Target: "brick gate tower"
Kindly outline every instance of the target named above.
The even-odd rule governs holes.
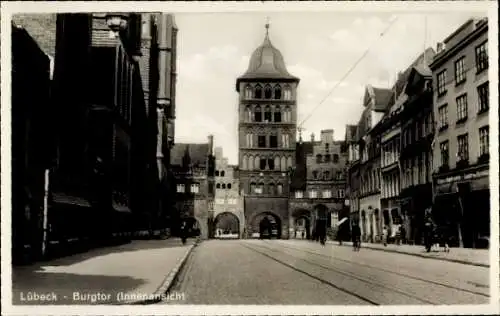
[[[264,42],[253,53],[250,59],[248,69],[236,82],[236,89],[239,94],[239,162],[240,170],[239,177],[240,185],[244,198],[244,209],[246,228],[246,237],[265,237],[288,238],[289,222],[288,200],[289,196],[289,169],[295,165],[297,113],[296,92],[300,80],[288,72],[281,52],[272,45],[269,36],[269,24],[266,24],[266,32]]]

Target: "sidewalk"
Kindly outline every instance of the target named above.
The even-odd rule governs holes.
[[[102,248],[75,255],[46,262],[38,263],[28,266],[14,267],[12,272],[13,294],[13,304],[46,305],[54,304],[59,305],[130,304],[159,299],[168,289],[181,266],[194,246],[194,239],[189,239],[187,244],[183,246],[179,238],[173,238],[165,240],[139,240],[115,247]]]
[[[362,243],[360,247],[381,251],[400,253],[410,255],[426,258],[430,258],[435,259],[454,262],[471,265],[486,267],[490,267],[489,249],[451,248],[449,254],[441,250],[437,251],[426,252],[424,246],[402,245],[389,244],[385,247],[383,244],[369,243]],[[352,247],[352,242],[346,242],[342,242],[342,246]],[[339,245],[338,241],[328,241],[330,244]]]

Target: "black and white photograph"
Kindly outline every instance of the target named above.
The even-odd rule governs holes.
[[[6,315],[110,314],[189,315],[428,314],[497,313],[499,308],[498,81],[498,4],[490,1],[416,2],[336,2],[252,1],[240,4],[214,0],[211,5],[165,2],[149,3],[64,3],[2,3],[1,184],[2,208],[2,305]]]

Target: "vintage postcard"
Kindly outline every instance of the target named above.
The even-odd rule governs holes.
[[[498,19],[496,2],[364,2],[251,1],[247,2],[165,2],[60,2],[2,3],[1,178],[2,215],[2,310],[5,315],[124,314],[179,315],[473,314],[491,314],[499,311],[498,78]]]

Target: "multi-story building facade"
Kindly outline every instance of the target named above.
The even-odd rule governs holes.
[[[393,92],[389,89],[375,88],[369,85],[366,88],[363,102],[365,107],[358,125],[359,143],[359,150],[360,154],[359,159],[360,193],[359,192],[360,225],[362,236],[362,240],[372,242],[380,240],[382,227],[380,217],[381,210],[380,199],[380,161],[380,144],[381,132],[377,127],[387,108]]]
[[[172,148],[171,157],[171,168],[175,183],[176,190],[175,201],[175,211],[172,215],[173,226],[172,229],[172,234],[178,236],[181,223],[185,222],[192,236],[199,236],[204,239],[211,237],[212,233],[213,214],[209,213],[214,209],[215,185],[214,181],[215,169],[215,158],[213,154],[213,136],[209,135],[207,143],[203,144],[177,144]]]
[[[428,66],[436,53],[430,47],[421,58],[414,63],[407,71],[409,71],[404,92],[406,99],[399,115],[399,119],[402,129],[401,135],[399,163],[401,168],[400,181],[400,199],[402,223],[406,232],[405,238],[411,243],[421,244],[423,240],[423,230],[425,210],[432,206],[432,140],[434,136],[434,122],[432,110],[433,105],[432,98],[432,74]]]
[[[223,151],[221,147],[215,147],[215,182],[214,219],[214,225],[216,229],[220,229],[223,233],[229,231],[233,234],[237,234],[239,238],[244,237],[245,224],[245,220],[243,204],[243,199],[240,190],[238,172],[238,167],[228,163],[228,159],[223,156]]]
[[[346,128],[345,142],[348,147],[348,162],[346,167],[347,171],[347,181],[346,194],[348,198],[349,212],[349,221],[351,228],[353,224],[359,224],[360,220],[359,198],[361,191],[360,192],[361,187],[359,169],[360,156],[359,149],[359,144],[358,125],[347,125]]]
[[[437,125],[434,140],[433,158],[434,172],[433,176],[434,198],[433,216],[440,226],[447,228],[449,233],[454,239],[454,244],[466,247],[479,247],[490,234],[489,175],[489,92],[488,69],[488,19],[471,19],[438,45],[437,54],[430,66],[433,75],[434,89],[434,115]]]
[[[48,188],[48,206],[43,213],[45,218],[47,234],[43,236],[44,253],[56,255],[73,251],[81,245],[85,248],[117,240],[128,240],[134,230],[162,228],[167,225],[160,214],[162,168],[157,164],[159,156],[165,156],[166,133],[157,138],[158,131],[164,131],[167,125],[152,117],[145,101],[152,100],[149,106],[162,109],[174,96],[167,91],[171,86],[165,76],[169,74],[170,57],[160,51],[169,49],[165,44],[167,24],[165,15],[157,15],[154,29],[158,42],[150,46],[150,55],[155,57],[149,64],[149,78],[141,77],[141,34],[148,25],[140,14],[97,14],[15,15],[12,20],[34,33],[34,39],[45,49],[52,51],[53,67],[50,106],[47,124],[47,151],[51,156],[48,180],[45,184]],[[150,88],[150,98],[144,95],[144,85]]]
[[[381,204],[382,212],[381,225],[388,228],[390,242],[399,236],[403,241],[413,242],[413,238],[408,238],[411,224],[416,224],[415,215],[406,208],[402,210],[401,203],[402,198],[406,204],[413,199],[413,190],[405,190],[405,197],[401,197],[401,171],[406,173],[412,168],[415,154],[419,163],[414,166],[423,170],[429,162],[427,154],[419,152],[420,147],[409,156],[410,165],[407,161],[408,155],[401,156],[401,147],[408,148],[409,144],[402,142],[402,135],[407,135],[407,129],[416,123],[409,122],[413,117],[402,118],[402,112],[407,109],[408,96],[405,91],[417,82],[409,81],[416,79],[413,73],[415,69],[420,70],[427,66],[434,55],[434,51],[429,47],[404,71],[399,73],[398,77],[392,89],[393,93],[386,113],[377,127],[381,132],[381,145],[382,149],[381,164]],[[413,113],[418,116],[415,121],[423,124],[425,120],[421,117],[423,113]],[[412,186],[414,184],[406,184],[405,188]],[[432,199],[428,199],[427,203],[431,203]]]
[[[297,231],[300,235],[302,224],[302,219],[306,220],[304,225],[308,228],[307,235],[316,236],[321,230],[330,231],[334,235],[337,231],[337,226],[340,216],[345,216],[346,167],[347,159],[347,148],[344,141],[334,141],[334,129],[321,130],[320,140],[316,141],[312,133],[311,140],[308,146],[309,150],[302,157],[302,161],[297,161],[297,169],[301,165],[305,165],[305,173],[301,173],[304,177],[305,187],[295,189],[292,196],[290,196],[290,213],[293,221],[291,224],[294,229],[294,235],[298,238]],[[298,178],[299,174],[293,176]]]
[[[295,165],[296,130],[297,112],[297,88],[300,80],[288,72],[281,52],[272,45],[267,30],[263,44],[256,49],[251,56],[248,69],[236,82],[236,90],[239,94],[239,103],[238,107],[239,119],[239,161],[240,169],[239,176],[241,189],[244,193],[244,206],[246,229],[250,237],[261,232],[280,238],[287,238],[289,234],[289,218],[288,207],[289,185],[289,175],[288,170]]]

